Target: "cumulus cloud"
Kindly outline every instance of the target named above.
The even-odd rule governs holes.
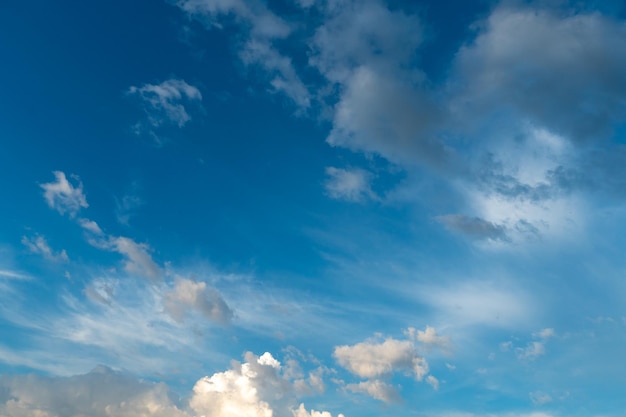
[[[56,181],[40,185],[44,190],[44,197],[48,206],[56,210],[61,214],[68,213],[73,217],[82,208],[89,207],[83,192],[83,187],[81,182],[79,181],[77,186],[72,185],[68,180],[64,172],[58,171],[53,171]]]
[[[290,395],[292,387],[289,381],[285,377],[281,363],[267,352],[259,357],[249,352],[245,356],[245,363],[233,363],[232,368],[223,372],[219,372],[201,379],[194,386],[194,393],[190,400],[190,407],[195,413],[209,417],[237,417],[241,416],[258,417],[333,417],[329,412],[307,411],[302,403],[297,409],[292,406],[293,399]]]
[[[138,123],[135,127],[136,133],[140,134],[146,131],[150,134],[158,141],[157,129],[164,125],[171,125],[180,128],[184,127],[192,118],[184,104],[190,104],[195,105],[202,100],[202,96],[198,88],[189,84],[183,80],[179,79],[170,79],[158,84],[145,84],[139,87],[135,86],[131,86],[128,90],[128,94],[139,97],[147,117],[147,121]]]
[[[41,255],[47,260],[54,262],[69,262],[69,257],[64,249],[58,252],[53,251],[49,245],[46,239],[42,236],[36,236],[31,238],[24,236],[21,241],[29,250],[30,252]]]
[[[363,393],[385,402],[399,402],[400,396],[395,387],[387,382],[395,373],[400,373],[413,376],[415,380],[421,381],[428,376],[429,368],[427,360],[419,354],[413,340],[417,333],[413,327],[404,332],[410,340],[401,340],[390,338],[380,340],[372,339],[352,345],[335,346],[333,355],[340,365],[354,375],[367,380],[356,383],[347,384],[345,388],[350,391]],[[436,378],[432,377],[426,381],[434,387]],[[434,342],[433,335],[429,334],[426,339]]]
[[[539,7],[512,7],[506,4],[495,9],[486,20],[478,24],[479,33],[475,40],[459,50],[456,64],[464,89],[457,100],[466,106],[463,110],[478,116],[477,113],[511,111],[523,118],[576,141],[597,139],[608,135],[616,121],[622,121],[626,115],[626,72],[626,24],[597,13],[575,13]]]
[[[377,199],[376,195],[372,190],[370,184],[371,178],[371,174],[366,171],[359,169],[344,169],[332,167],[327,167],[326,170],[327,179],[324,185],[327,193],[332,198],[345,200],[355,202],[360,202],[369,199]]]
[[[324,411],[307,410],[303,404],[299,404],[291,397],[284,401],[291,389],[289,382],[283,378],[280,362],[268,353],[258,356],[247,352],[244,363],[233,363],[232,368],[200,379],[196,383],[188,400],[178,400],[164,383],[156,383],[139,380],[130,375],[114,371],[101,365],[87,374],[68,377],[47,377],[34,374],[26,375],[0,375],[0,415],[15,417],[51,417],[58,416],[77,417],[81,416],[106,417],[114,416],[127,417],[199,417],[332,417],[331,413]]]
[[[428,372],[428,365],[425,359],[418,354],[412,342],[389,338],[381,342],[363,342],[350,346],[346,345],[335,347],[333,355],[341,366],[345,368],[355,375],[365,378],[373,378],[387,376],[397,371],[413,373],[417,380],[421,380]]]
[[[233,312],[216,289],[210,287],[204,282],[196,282],[181,278],[177,278],[174,288],[166,293],[164,302],[166,311],[170,314],[173,319],[179,322],[183,321],[186,314],[191,311],[195,311],[207,319],[224,324],[229,322],[233,316]]]

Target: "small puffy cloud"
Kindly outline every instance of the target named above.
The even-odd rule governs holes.
[[[503,353],[504,352],[510,351],[513,346],[513,342],[511,341],[506,341],[508,342],[504,342],[500,343],[500,349]]]
[[[518,358],[522,360],[533,360],[540,356],[545,355],[545,350],[544,343],[535,341],[529,343],[526,347],[521,348],[521,347],[516,348],[515,351]]]
[[[428,365],[425,359],[418,354],[412,342],[389,338],[381,342],[370,341],[358,343],[351,346],[344,345],[335,347],[333,355],[341,366],[357,376],[365,378],[375,378],[389,375],[397,371],[413,373],[417,380],[421,380],[428,372]]]
[[[401,398],[395,387],[383,381],[374,379],[375,380],[369,380],[358,383],[347,384],[345,388],[350,391],[356,393],[363,393],[386,403],[396,403],[400,402]]]
[[[507,240],[506,229],[503,225],[496,224],[478,217],[472,217],[460,214],[450,214],[436,217],[436,220],[443,224],[450,231],[464,235],[474,239],[481,239],[498,240],[503,241]]]
[[[207,319],[213,321],[224,324],[229,322],[233,316],[233,312],[217,290],[208,286],[203,282],[195,282],[187,279],[177,278],[174,288],[166,293],[164,303],[166,310],[175,321],[180,322],[184,320],[185,315],[191,311],[195,311]],[[265,360],[262,356],[259,360]]]
[[[405,333],[410,339],[415,340],[429,347],[435,347],[439,348],[443,350],[449,350],[451,341],[449,337],[445,336],[441,336],[437,334],[436,329],[430,326],[426,326],[425,330],[418,330],[412,327],[408,328]]]
[[[64,248],[61,252],[56,252],[52,250],[47,241],[43,236],[38,236],[30,238],[24,236],[21,241],[29,250],[30,252],[41,255],[47,260],[54,262],[69,262],[69,258]]]
[[[344,169],[332,167],[327,167],[326,170],[327,179],[324,185],[327,193],[331,198],[345,200],[355,202],[360,202],[369,199],[377,199],[376,194],[372,191],[370,183],[371,179],[371,174],[361,169]]]
[[[136,132],[140,133],[146,129],[155,139],[159,139],[154,130],[164,125],[171,125],[181,128],[192,119],[187,110],[184,104],[190,103],[194,104],[202,100],[202,96],[198,88],[189,84],[183,80],[177,79],[170,79],[158,84],[145,84],[140,87],[132,86],[128,89],[128,94],[139,97],[144,107],[144,110],[147,116],[147,123],[140,122],[136,126]]]
[[[89,207],[83,192],[83,187],[81,181],[75,186],[70,183],[63,172],[59,171],[53,171],[56,179],[54,182],[42,184],[41,186],[44,190],[44,197],[48,206],[56,210],[61,214],[68,213],[73,217],[82,208]]]
[[[533,334],[533,337],[543,339],[547,339],[555,336],[555,332],[553,328],[545,328],[540,331]]]
[[[326,411],[319,412],[312,409],[310,412],[306,410],[304,404],[300,404],[300,405],[297,410],[293,410],[293,417],[332,417],[332,414]],[[344,415],[342,414],[338,414],[337,417],[344,417]]]

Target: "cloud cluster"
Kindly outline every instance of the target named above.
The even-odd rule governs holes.
[[[513,349],[517,358],[523,361],[532,361],[546,354],[545,346],[548,339],[555,337],[555,331],[551,328],[546,328],[532,334],[533,340],[529,341],[524,347],[515,347],[512,341],[504,342],[500,344],[500,349],[505,352]]]
[[[450,341],[448,337],[438,336],[434,328],[428,326],[424,331],[409,328],[405,332],[408,338],[407,340],[400,340],[392,338],[387,338],[383,340],[372,339],[352,345],[335,346],[333,354],[339,365],[346,369],[352,374],[366,380],[356,383],[351,383],[344,386],[347,390],[366,394],[376,399],[389,403],[400,401],[400,396],[396,388],[389,381],[396,372],[411,376],[418,381],[424,380],[435,389],[439,389],[439,383],[436,377],[429,375],[429,366],[427,361],[418,351],[418,346],[416,342],[426,346],[435,346],[448,349]]]
[[[303,403],[298,405],[290,395],[291,389],[290,381],[284,378],[281,364],[268,353],[258,356],[247,352],[244,363],[234,363],[231,369],[202,378],[197,381],[188,400],[178,400],[165,384],[138,380],[131,376],[100,366],[87,374],[63,378],[39,376],[35,374],[14,376],[0,375],[0,414],[15,417],[54,417],[58,416],[71,417],[85,416],[102,417],[118,416],[123,417],[242,417],[333,417],[329,412],[307,411]]]
[[[409,177],[425,171],[448,183],[460,204],[434,216],[448,231],[467,237],[486,247],[504,247],[547,239],[563,239],[584,232],[590,211],[588,194],[603,190],[623,195],[622,168],[626,159],[618,144],[610,142],[613,134],[626,120],[626,24],[589,8],[567,9],[550,4],[501,2],[470,27],[473,36],[463,41],[449,60],[447,74],[435,83],[420,67],[420,55],[428,27],[418,15],[400,7],[391,7],[382,0],[298,1],[301,8],[284,17],[263,2],[184,0],[176,4],[189,15],[204,22],[209,28],[233,25],[244,33],[240,57],[244,63],[263,67],[274,88],[292,99],[299,110],[313,108],[330,123],[327,143],[365,154],[376,154],[405,169]],[[349,169],[327,168],[326,192],[330,197],[362,202],[374,197],[365,170]],[[305,47],[309,59],[292,59],[289,54]]]

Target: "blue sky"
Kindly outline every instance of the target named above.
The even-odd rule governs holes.
[[[363,417],[387,415],[450,417],[510,417],[621,416],[626,406],[624,344],[626,337],[625,233],[626,10],[620,1],[542,1],[412,2],[372,0],[178,0],[81,2],[37,0],[0,5],[0,191],[0,416]]]

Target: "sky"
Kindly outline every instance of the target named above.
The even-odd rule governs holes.
[[[368,417],[392,415],[426,417],[618,417],[626,407],[626,307],[626,39],[626,7],[621,1],[513,0],[442,1],[356,0],[119,0],[0,2],[0,366],[0,417]]]

